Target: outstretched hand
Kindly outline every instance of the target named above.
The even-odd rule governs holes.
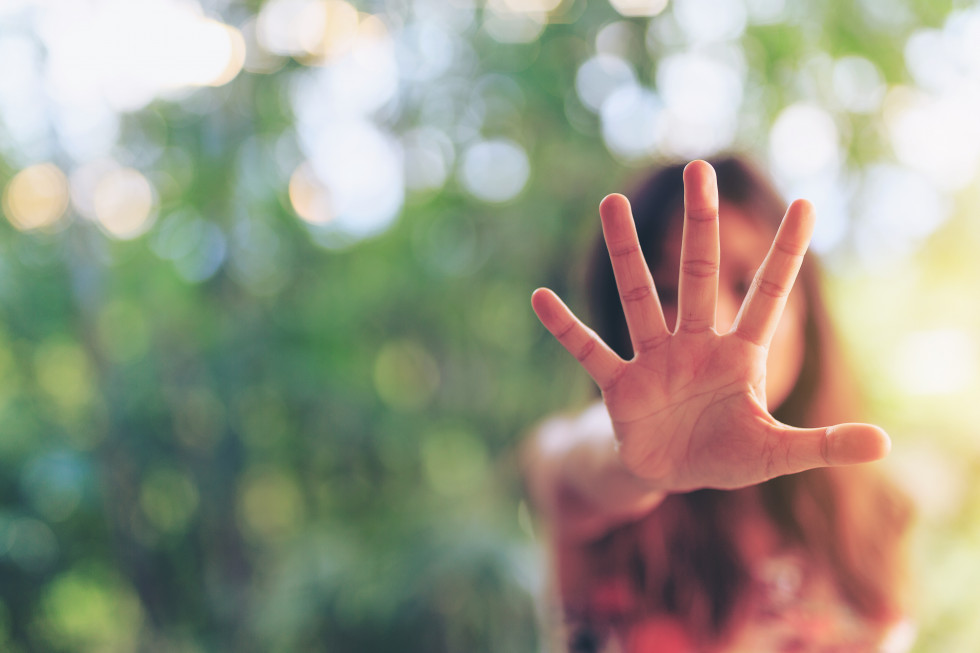
[[[865,424],[844,424],[823,428],[796,428],[780,423],[769,414],[764,390],[768,349],[812,234],[814,217],[811,205],[797,200],[789,208],[729,332],[719,334],[715,328],[720,256],[717,183],[713,169],[704,161],[694,161],[684,170],[685,206],[676,327],[672,332],[666,323],[651,275],[641,252],[628,201],[621,195],[610,195],[599,205],[602,225],[635,354],[633,359],[625,362],[575,316],[552,291],[542,288],[533,293],[532,304],[541,322],[581,364],[599,386],[612,422],[621,460],[630,471],[664,491],[686,491],[702,488],[734,489],[810,468],[866,462],[884,457],[891,446],[888,437],[880,428]]]

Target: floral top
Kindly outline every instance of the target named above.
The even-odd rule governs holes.
[[[758,653],[762,651],[802,653],[901,653],[910,649],[914,639],[915,630],[911,622],[903,620],[887,629],[883,637],[880,628],[872,627],[845,602],[828,576],[814,572],[800,555],[786,552],[766,559],[752,568],[753,588],[746,624],[737,632],[733,642],[724,648],[725,653]]]
[[[569,628],[566,634],[567,650],[571,653],[905,653],[911,649],[915,636],[915,627],[910,620],[901,620],[884,630],[869,623],[852,610],[826,575],[816,573],[801,555],[785,552],[764,560],[752,569],[752,585],[746,600],[747,606],[741,623],[727,642],[708,647],[699,647],[679,623],[667,617],[652,617],[617,633],[614,629],[602,634],[586,629]]]

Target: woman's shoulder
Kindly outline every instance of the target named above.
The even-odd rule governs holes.
[[[607,411],[600,400],[577,410],[550,415],[540,422],[532,431],[532,435],[538,447],[546,452],[563,450],[571,443],[591,439],[598,439],[609,436],[612,432],[612,425]]]

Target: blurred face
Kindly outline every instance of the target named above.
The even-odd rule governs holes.
[[[758,220],[754,220],[739,207],[722,201],[720,208],[720,243],[721,253],[716,328],[719,333],[725,333],[730,328],[759,266],[767,254],[774,234]],[[791,293],[770,348],[767,366],[766,391],[768,407],[772,410],[784,401],[792,389],[800,372],[804,353],[804,317],[805,308],[802,292],[795,288]],[[677,219],[668,234],[661,263],[652,272],[668,326],[673,328],[677,314],[677,284],[682,236],[682,221]]]

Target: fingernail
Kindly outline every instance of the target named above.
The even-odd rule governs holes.
[[[853,425],[857,429],[845,424],[829,427],[825,434],[825,449],[824,453],[828,463],[835,465],[855,464],[877,460],[887,455],[891,444],[887,435],[880,429],[863,425]]]

